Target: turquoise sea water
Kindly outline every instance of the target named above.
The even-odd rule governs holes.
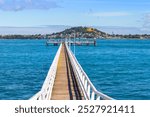
[[[150,40],[97,40],[97,47],[91,46],[76,46],[76,56],[82,66],[86,72],[97,89],[110,96],[116,99],[150,99]],[[45,46],[45,40],[0,40],[0,99],[28,99],[36,93],[41,87],[45,78],[51,63],[58,48],[58,46]]]
[[[39,91],[42,85],[45,78],[50,65],[56,52],[58,47],[50,46],[45,46],[45,41],[37,40],[0,40],[0,99],[27,99],[29,98],[38,91]]]

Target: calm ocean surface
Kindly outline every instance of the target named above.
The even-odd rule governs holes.
[[[76,46],[76,56],[82,66],[86,72],[97,89],[110,96],[116,99],[150,99],[150,40],[97,40],[97,47],[91,46]],[[53,59],[58,48],[58,46],[45,46],[45,40],[0,40],[0,99],[28,99],[32,96],[39,91],[44,81],[51,63]]]

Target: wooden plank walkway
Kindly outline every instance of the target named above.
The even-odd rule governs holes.
[[[78,84],[78,80],[77,82],[76,77],[74,73],[70,62],[67,54],[66,51],[65,45],[63,43],[60,55],[57,69],[56,78],[54,84],[52,93],[51,100],[80,100],[84,99],[83,94]]]

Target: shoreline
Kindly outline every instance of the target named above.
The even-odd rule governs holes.
[[[150,40],[150,38],[141,38],[143,39],[139,38],[98,38],[95,40]],[[50,39],[40,38],[42,39],[36,38],[8,38],[10,39],[6,38],[0,38],[0,40],[48,40]],[[91,39],[93,38],[88,38]],[[88,39],[87,38],[87,40],[88,40]]]

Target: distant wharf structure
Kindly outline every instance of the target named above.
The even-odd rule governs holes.
[[[96,39],[84,39],[77,38],[73,39],[48,39],[46,43],[46,45],[52,45],[57,46],[61,44],[63,42],[65,42],[71,45],[81,46],[85,45],[90,46],[88,45],[92,45],[96,46]]]
[[[59,47],[51,66],[49,70],[45,80],[42,87],[39,92],[37,92],[34,96],[29,99],[32,100],[112,100],[114,99],[110,97],[97,90],[90,80],[89,78],[79,63],[75,56],[71,50],[68,45],[68,42],[62,42]]]

